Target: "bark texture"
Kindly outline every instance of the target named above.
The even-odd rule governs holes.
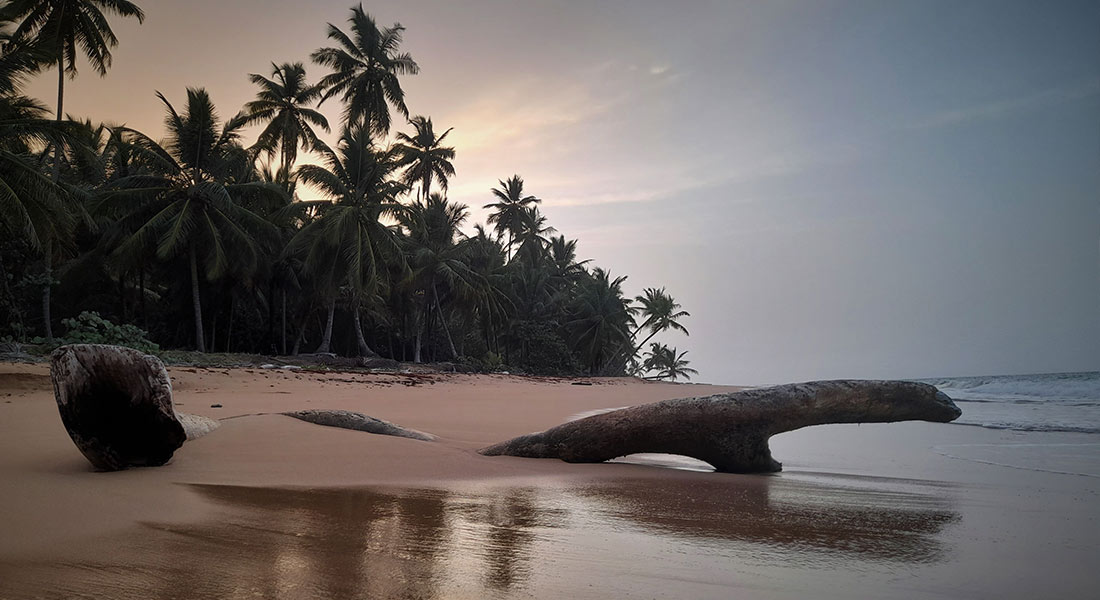
[[[177,412],[176,415],[178,420],[184,429],[186,437],[186,441],[191,441],[202,437],[216,429],[220,426],[220,422],[214,419],[198,415]]]
[[[165,464],[186,439],[186,432],[174,412],[170,379],[160,360],[131,349],[115,346],[80,344],[60,347],[52,355],[51,376],[60,415],[66,429],[78,448],[97,469],[108,471],[120,470],[132,466],[153,466]]]
[[[606,461],[624,455],[647,452],[685,455],[708,462],[721,472],[744,473],[775,472],[781,470],[781,464],[772,458],[767,440],[773,435],[813,425],[836,423],[873,423],[915,420],[951,422],[962,414],[949,397],[930,385],[912,382],[888,381],[838,380],[791,384],[711,396],[670,400],[621,409],[562,424],[542,432],[525,435],[482,449],[480,454],[560,459],[569,462],[589,463]]]
[[[348,429],[383,435],[388,435],[426,441],[434,441],[436,436],[415,430],[410,429],[379,419],[355,412],[343,410],[320,410],[312,409],[299,411],[285,412],[281,414],[319,425]]]

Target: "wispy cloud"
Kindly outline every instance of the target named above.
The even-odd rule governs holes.
[[[975,121],[997,119],[1047,106],[1051,106],[1100,94],[1100,80],[1090,80],[1083,83],[1058,87],[1023,96],[999,100],[972,106],[941,111],[910,125],[909,129],[922,129],[935,128]]]
[[[465,152],[475,152],[481,149],[523,146],[529,146],[543,131],[576,124],[595,117],[611,108],[614,103],[608,99],[596,96],[586,86],[577,84],[561,86],[551,90],[533,78],[508,84],[483,95],[451,116],[448,123],[455,128],[450,141]]]
[[[707,160],[686,160],[678,165],[664,168],[647,167],[644,171],[633,172],[615,171],[610,177],[588,181],[583,185],[568,185],[554,198],[557,206],[571,206],[622,203],[652,202],[697,191],[707,190],[721,186],[734,186],[797,173],[820,166],[846,164],[858,160],[864,153],[862,148],[851,144],[826,148],[806,148],[770,153],[747,160],[734,161],[728,156]]]

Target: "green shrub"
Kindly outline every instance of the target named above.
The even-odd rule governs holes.
[[[117,325],[103,318],[97,312],[85,311],[75,318],[63,319],[62,323],[67,329],[65,336],[54,340],[54,346],[70,344],[105,344],[122,346],[148,353],[154,353],[159,351],[159,346],[146,338],[146,332],[131,324]],[[36,338],[32,341],[37,344],[44,344],[45,340],[41,338]]]

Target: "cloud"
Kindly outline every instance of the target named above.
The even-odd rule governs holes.
[[[943,127],[975,121],[996,119],[1027,111],[1093,96],[1100,93],[1100,80],[1091,80],[1080,84],[1058,87],[1023,96],[1005,99],[968,107],[941,111],[910,125],[909,129],[923,129]]]
[[[609,110],[615,104],[610,99],[599,97],[584,85],[572,84],[549,86],[535,78],[527,78],[495,89],[483,94],[448,118],[449,125],[455,128],[448,141],[465,152],[472,152],[486,148],[531,147],[544,131],[576,124],[593,118]]]

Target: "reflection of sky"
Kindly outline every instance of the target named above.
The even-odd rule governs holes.
[[[385,25],[399,19],[408,28],[405,45],[423,69],[404,83],[412,113],[430,115],[459,151],[451,198],[471,205],[477,221],[496,181],[519,172],[557,230],[580,239],[581,255],[629,276],[628,291],[664,284],[691,313],[691,338],[671,337],[709,382],[756,383],[838,376],[897,377],[1097,369],[1100,365],[1100,279],[1097,262],[1100,143],[1100,6],[1090,2],[698,2],[681,4],[628,2],[522,4],[469,2],[429,4],[381,1],[367,7]],[[303,60],[323,41],[323,22],[342,23],[348,2],[219,2],[182,2],[146,1],[147,24],[119,23],[115,68],[105,81],[87,71],[66,89],[69,112],[125,123],[156,135],[163,115],[153,90],[179,101],[185,85],[205,85],[226,117],[254,94],[244,74],[264,71],[270,61]],[[30,91],[45,100],[53,98],[53,78],[46,75]]]

